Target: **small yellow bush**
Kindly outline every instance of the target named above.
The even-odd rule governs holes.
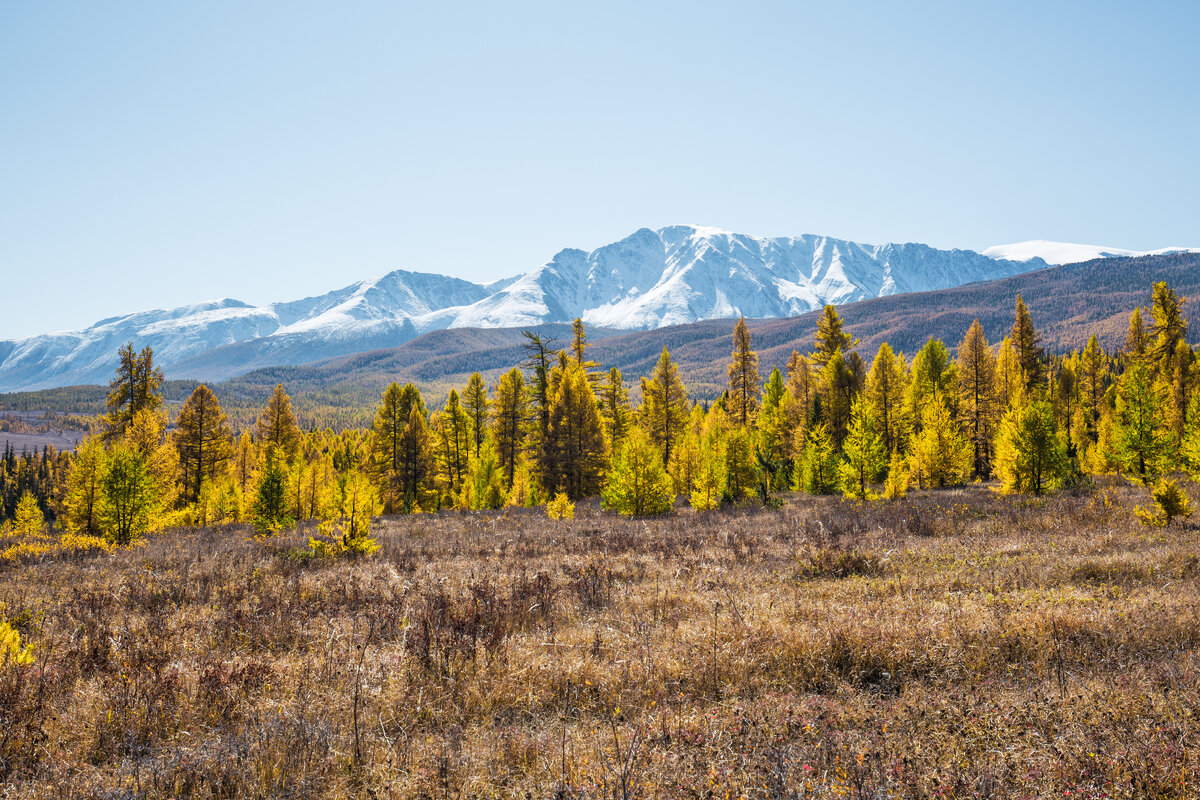
[[[6,621],[0,620],[0,667],[9,662],[19,665],[27,665],[33,662],[33,654],[30,646],[22,647],[19,632]]]
[[[1145,525],[1154,526],[1165,526],[1177,518],[1185,519],[1191,516],[1190,500],[1176,481],[1163,478],[1152,491],[1152,496],[1155,502],[1156,509],[1135,508],[1135,514]]]
[[[547,516],[551,519],[557,520],[574,518],[574,505],[568,498],[566,494],[560,492],[550,501],[546,505]]]

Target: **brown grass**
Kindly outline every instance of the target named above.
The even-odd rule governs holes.
[[[0,779],[10,797],[645,797],[649,798],[954,797],[1193,797],[1200,794],[1200,538],[1196,528],[1147,529],[1128,511],[1146,490],[1120,487],[1044,500],[1002,499],[979,487],[866,506],[798,496],[779,512],[751,509],[646,521],[620,519],[580,504],[573,521],[549,522],[540,511],[389,518],[379,526],[380,552],[366,561],[308,562],[291,554],[302,533],[262,546],[237,528],[168,533],[135,550],[0,571],[0,603],[38,649],[33,667],[0,669]]]

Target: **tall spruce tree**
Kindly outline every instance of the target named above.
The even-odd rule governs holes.
[[[1014,322],[1010,334],[1010,338],[1021,373],[1024,391],[1030,391],[1043,388],[1045,379],[1045,351],[1040,345],[1040,338],[1034,327],[1031,316],[1022,297],[1017,296]]]
[[[1108,366],[1107,359],[1099,344],[1097,337],[1093,334],[1089,338],[1088,342],[1081,354],[1078,380],[1080,391],[1080,397],[1086,423],[1086,431],[1092,443],[1097,442],[1101,412],[1101,407],[1108,384]]]
[[[572,360],[559,367],[561,373],[554,382],[556,389],[550,401],[550,421],[547,451],[551,457],[542,469],[543,485],[547,494],[564,492],[572,502],[596,494],[599,490],[602,476],[607,464],[605,439],[596,399],[591,387],[586,370],[582,363]]]
[[[1172,468],[1170,454],[1172,439],[1151,377],[1149,365],[1142,360],[1133,360],[1119,380],[1114,421],[1114,440],[1111,458],[1126,474],[1130,474],[1143,482]]]
[[[1068,472],[1069,462],[1066,445],[1059,435],[1051,404],[1044,400],[1034,400],[1009,410],[1001,422],[996,448],[996,471],[1002,481],[1002,491],[1040,495],[1059,486]]]
[[[520,370],[513,368],[498,379],[495,386],[492,414],[492,433],[498,465],[503,476],[505,492],[511,489],[515,480],[525,443],[527,427],[527,388]]]
[[[281,384],[277,384],[266,406],[257,421],[257,441],[262,448],[278,447],[286,461],[290,461],[296,456],[300,443],[300,431],[294,415],[289,397]]]
[[[743,427],[751,424],[758,406],[759,377],[757,368],[758,364],[758,356],[752,347],[750,333],[743,317],[738,320],[732,334],[733,341],[732,360],[728,366],[729,386],[729,394],[727,405],[731,421],[735,424]]]
[[[602,493],[604,506],[625,515],[638,517],[664,514],[670,511],[674,498],[673,483],[663,466],[658,447],[641,428],[633,428],[614,459],[612,470]]]
[[[1135,308],[1131,313],[1124,348],[1124,353],[1129,360],[1144,361],[1148,356],[1149,346],[1149,337],[1146,331],[1141,308]]]
[[[861,394],[853,403],[849,430],[843,446],[844,460],[840,466],[840,477],[843,493],[850,497],[862,500],[872,499],[870,485],[877,482],[887,468],[889,455],[880,428],[879,419],[870,400]]]
[[[523,365],[531,374],[529,384],[529,395],[536,418],[534,433],[537,437],[545,436],[549,423],[549,408],[550,376],[556,341],[552,338],[543,339],[539,333],[523,331],[526,342],[522,345],[527,354]]]
[[[885,448],[890,453],[903,449],[909,425],[905,413],[904,400],[907,390],[907,368],[902,355],[896,355],[885,341],[877,352],[867,377],[865,393],[871,405],[871,411],[878,421]]]
[[[995,426],[999,417],[995,383],[996,377],[996,359],[992,353],[980,322],[975,319],[958,348],[959,410],[973,448],[973,476],[979,479],[986,479],[991,473],[992,447]]]
[[[812,418],[818,395],[818,379],[812,360],[793,350],[788,362],[787,399],[786,404],[787,430],[787,457],[794,464],[803,448],[796,446],[796,441],[803,442],[804,432]]]
[[[162,402],[160,391],[164,378],[162,370],[155,365],[151,348],[146,346],[140,353],[135,353],[131,341],[119,349],[117,372],[111,381],[106,402],[105,437],[111,439],[123,436],[127,431],[135,415],[141,411],[155,411]]]
[[[844,354],[848,353],[859,343],[844,328],[844,324],[842,319],[834,306],[826,304],[818,321],[817,330],[815,334],[813,360],[819,369],[823,369],[838,350]]]
[[[436,422],[432,425],[437,443],[437,461],[442,480],[446,503],[453,505],[468,476],[472,436],[470,419],[461,404],[457,391],[452,389],[448,396],[446,405],[438,415]]]
[[[462,402],[470,421],[473,451],[476,458],[480,457],[482,446],[486,437],[488,425],[488,414],[490,403],[486,386],[480,373],[474,372],[470,377],[463,393]]]
[[[89,436],[77,445],[67,481],[63,504],[62,522],[69,532],[94,536],[100,535],[101,481],[105,471],[106,454],[100,437]]]
[[[639,412],[639,421],[661,453],[663,467],[669,464],[674,447],[684,432],[688,413],[688,400],[686,388],[678,375],[677,366],[671,361],[669,351],[665,346],[650,378],[642,378],[642,402]]]
[[[598,393],[601,417],[612,454],[617,452],[632,423],[628,392],[624,386],[622,373],[615,367],[611,367],[606,380],[599,388]]]
[[[174,442],[178,451],[184,485],[184,498],[187,503],[199,502],[205,482],[214,480],[232,455],[232,434],[225,415],[215,394],[204,384],[199,384],[184,404],[177,419]]]

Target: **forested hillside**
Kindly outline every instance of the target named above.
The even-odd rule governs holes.
[[[252,520],[263,530],[328,515],[352,494],[355,508],[399,512],[566,504],[600,495],[609,508],[639,516],[667,511],[679,495],[701,510],[794,488],[816,494],[843,493],[858,498],[903,496],[911,482],[923,488],[999,479],[1004,490],[1042,494],[1085,475],[1120,473],[1144,482],[1182,467],[1200,471],[1200,369],[1190,343],[1185,300],[1164,280],[1133,302],[1119,346],[1104,347],[1126,280],[1088,265],[1061,270],[1057,290],[1029,286],[1034,300],[1069,320],[1042,325],[1020,293],[1010,313],[992,308],[1014,285],[955,289],[973,302],[939,316],[920,294],[895,300],[938,330],[965,320],[963,307],[980,311],[948,344],[931,336],[909,357],[881,337],[889,328],[884,314],[859,305],[847,318],[828,305],[816,320],[810,340],[788,353],[784,369],[763,362],[759,347],[778,355],[810,324],[804,319],[752,326],[740,319],[722,346],[683,328],[663,330],[656,340],[612,336],[593,343],[580,319],[567,331],[524,332],[509,346],[456,353],[436,336],[401,351],[379,351],[312,369],[264,373],[275,385],[252,421],[242,410],[232,424],[225,407],[249,404],[269,387],[244,381],[216,388],[195,384],[178,406],[168,400],[151,348],[122,347],[97,431],[73,454],[6,451],[0,475],[0,512],[36,531],[35,518],[59,519],[76,534],[122,544],[166,525]],[[442,396],[427,389],[437,376],[421,371],[436,361],[485,365]],[[332,383],[333,376],[375,374],[392,370],[417,380],[391,381],[370,407],[362,400],[363,383]],[[326,410],[325,428],[300,424],[289,391]],[[1075,338],[1089,323],[1097,326],[1082,348],[1056,352],[1045,344]],[[611,361],[615,350],[628,363],[648,365],[633,382]],[[1189,258],[1170,257],[1147,267],[1188,271]],[[695,366],[688,381],[678,362],[682,352]],[[724,372],[719,394],[703,378]],[[1002,341],[990,345],[987,326],[1001,328]],[[1089,306],[1084,295],[1108,288],[1102,300]],[[332,386],[314,390],[297,376]]]
[[[1165,280],[1185,299],[1185,312],[1194,317],[1200,306],[1200,253],[1095,260],[940,291],[889,296],[840,306],[839,312],[860,339],[859,353],[869,360],[883,341],[911,356],[931,337],[944,340],[953,352],[961,332],[977,317],[990,341],[997,342],[1006,332],[1017,293],[1021,295],[1038,322],[1044,345],[1054,353],[1082,347],[1093,333],[1107,350],[1122,344],[1129,309],[1145,302],[1145,286]],[[433,398],[442,397],[477,371],[491,380],[522,358],[522,328],[436,330],[398,347],[355,354],[308,365],[264,368],[214,386],[236,430],[248,428],[278,382],[290,388],[302,427],[361,427],[371,423],[370,406],[392,380],[411,381]],[[713,400],[724,390],[723,360],[728,348],[728,322],[708,321],[647,331],[625,332],[589,328],[595,360],[634,375],[650,371],[665,345],[695,398]],[[804,352],[815,333],[821,311],[781,320],[748,320],[763,368],[786,367],[792,350]],[[0,395],[0,410],[44,410],[62,413],[102,413],[107,390],[96,385]],[[177,409],[196,386],[197,381],[166,380],[162,386],[167,405]],[[568,340],[569,325],[547,325],[533,328],[548,339]],[[1191,344],[1200,343],[1200,331],[1188,332]]]

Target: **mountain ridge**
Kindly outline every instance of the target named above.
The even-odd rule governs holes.
[[[26,390],[107,381],[112,353],[127,341],[152,348],[169,377],[222,381],[257,368],[301,364],[402,344],[435,329],[508,328],[568,322],[579,316],[592,328],[647,330],[710,319],[792,317],[831,303],[839,305],[869,298],[940,289],[1048,268],[1047,262],[1036,256],[1019,261],[995,258],[968,250],[941,250],[919,243],[866,244],[816,235],[764,238],[704,226],[674,225],[653,230],[643,227],[625,238],[590,251],[564,247],[547,263],[523,274],[484,284],[432,273],[396,270],[319,295],[259,307],[232,298],[108,317],[81,331],[64,331],[0,342],[0,391]]]

